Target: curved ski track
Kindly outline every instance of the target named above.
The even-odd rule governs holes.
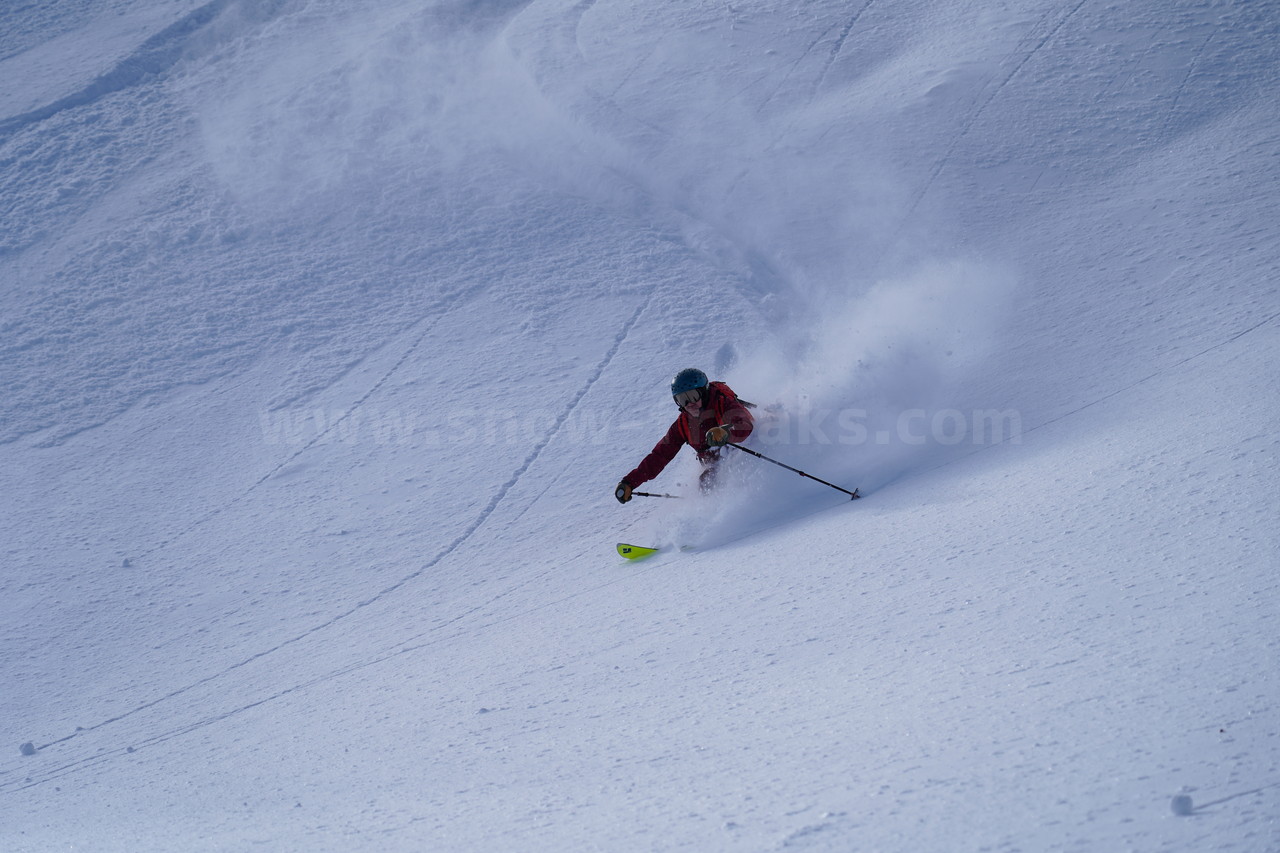
[[[577,394],[571,399],[543,437],[467,528],[430,560],[396,582],[325,621],[272,647],[120,714],[38,746],[38,752],[121,721],[218,680],[270,655],[327,629],[401,589],[454,553],[481,528],[559,432],[614,359],[632,330],[652,301],[651,293],[623,325],[609,349]],[[401,643],[399,648],[373,659],[350,664],[237,708],[168,731],[141,742],[141,746],[154,745],[233,717],[240,713],[340,676],[449,639],[445,637],[411,646],[402,645],[462,621],[532,582],[526,579],[482,604],[460,613]],[[105,759],[137,751],[140,746],[136,745],[106,750],[43,771],[0,782],[0,793],[12,792],[48,782]],[[348,411],[347,415],[367,399],[404,363],[433,327],[433,322],[384,376]],[[231,503],[236,503],[307,448],[303,448],[262,478]],[[451,636],[463,636],[470,630],[478,630],[521,616],[523,611],[470,629],[463,629]],[[0,776],[10,776],[20,773],[22,768],[12,766],[0,772]],[[192,526],[189,530],[232,505],[228,504]],[[576,598],[592,590],[582,589],[563,599]],[[543,604],[533,609],[543,609],[561,603],[557,601]],[[603,585],[620,582],[626,578],[616,578]]]
[[[809,98],[810,104],[823,87],[831,68],[840,55],[849,36],[859,20],[876,0],[868,0],[865,4],[856,12],[844,27],[832,48],[817,79]]]
[[[301,448],[277,464],[229,501],[205,514],[170,536],[136,555],[133,559],[143,559],[159,551],[240,503],[284,468],[312,448],[355,412],[396,373],[399,369],[418,348],[427,335],[449,311],[445,311],[433,318],[391,368],[384,373],[374,384],[341,415],[330,423]]]
[[[960,129],[952,136],[951,141],[945,152],[935,163],[928,176],[903,215],[895,232],[887,245],[892,246],[941,173],[945,169],[960,143],[967,135],[983,112],[1036,54],[1050,42],[1059,31],[1089,0],[1080,0],[1051,26],[1048,31],[1033,44],[1011,70],[1001,79],[969,114]],[[1024,44],[1035,36],[1028,34],[1019,44]],[[1040,25],[1046,20],[1041,19]]]

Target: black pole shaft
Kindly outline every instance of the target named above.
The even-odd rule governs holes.
[[[669,494],[657,493],[652,493],[640,491],[633,491],[631,495],[636,496],[653,497],[662,498],[674,498],[678,500],[679,496]]]
[[[729,446],[779,466],[820,483],[841,492],[851,496],[851,500],[861,498],[857,489],[850,491],[771,458],[753,450],[732,442],[727,442]]]

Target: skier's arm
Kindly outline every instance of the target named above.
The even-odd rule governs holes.
[[[663,437],[637,467],[622,479],[634,488],[657,477],[678,452],[680,448],[687,441],[680,427],[682,418],[677,418]]]

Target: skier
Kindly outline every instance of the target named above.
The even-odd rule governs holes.
[[[691,445],[704,467],[700,477],[700,488],[705,492],[712,487],[721,448],[729,442],[740,443],[752,433],[753,419],[747,407],[725,383],[709,382],[706,374],[699,369],[687,368],[677,374],[671,384],[671,394],[681,412],[663,437],[637,467],[625,476],[616,487],[615,496],[620,503],[631,501],[633,489],[657,477],[677,454],[683,444]]]

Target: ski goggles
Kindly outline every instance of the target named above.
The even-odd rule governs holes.
[[[674,395],[674,400],[678,406],[682,409],[691,404],[702,401],[703,393],[702,389],[695,388]]]

